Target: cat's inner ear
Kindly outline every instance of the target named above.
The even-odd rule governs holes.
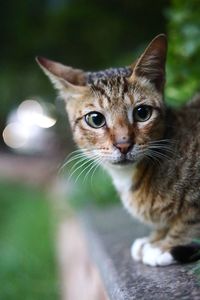
[[[161,35],[156,36],[149,45],[144,52],[139,58],[136,63],[132,66],[133,70],[132,77],[131,75],[130,80],[134,78],[136,74],[136,76],[142,77],[146,79],[155,84],[156,88],[160,91],[163,91],[164,86],[165,82],[165,66],[167,51],[167,39],[165,35],[163,34],[159,34]]]
[[[74,97],[78,96],[85,93],[89,91],[89,87],[87,85],[87,81],[86,74],[81,70],[66,66],[60,63],[41,57],[36,57],[37,62],[44,72],[49,78],[55,87],[60,92],[61,96],[67,99],[69,96]]]

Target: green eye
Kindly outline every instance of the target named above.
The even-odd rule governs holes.
[[[150,118],[152,114],[152,107],[147,105],[143,105],[136,107],[133,111],[133,117],[134,121],[139,122],[144,122],[150,119]]]
[[[91,112],[86,115],[85,116],[85,120],[86,122],[90,127],[98,129],[99,128],[103,127],[106,123],[105,117],[101,113],[97,112],[93,111],[95,112]]]

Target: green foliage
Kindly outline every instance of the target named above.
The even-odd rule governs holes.
[[[54,242],[49,206],[47,201],[42,193],[36,190],[10,183],[0,183],[1,194],[0,205],[0,258],[0,299],[5,299],[9,300],[14,299],[25,299],[34,300],[51,299],[53,300],[58,299],[58,291],[54,247]]]
[[[179,105],[187,100],[196,92],[197,92],[200,86],[199,74],[200,62],[200,18],[199,1],[195,0],[188,1],[186,0],[172,0],[171,8],[167,10],[167,14],[169,21],[168,31],[169,43],[168,63],[167,74],[167,85],[166,94],[169,102],[174,105]]]

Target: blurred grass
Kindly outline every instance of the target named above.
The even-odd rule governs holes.
[[[0,299],[12,300],[27,299],[29,300],[58,299],[58,287],[56,267],[55,256],[53,227],[49,205],[42,192],[35,189],[24,186],[6,182],[0,182],[1,197],[0,202],[0,282]]]

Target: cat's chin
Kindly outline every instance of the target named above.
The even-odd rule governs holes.
[[[136,161],[134,160],[125,159],[121,160],[108,162],[112,165],[115,166],[120,166],[118,167],[122,166],[120,167],[132,165],[136,163]]]

